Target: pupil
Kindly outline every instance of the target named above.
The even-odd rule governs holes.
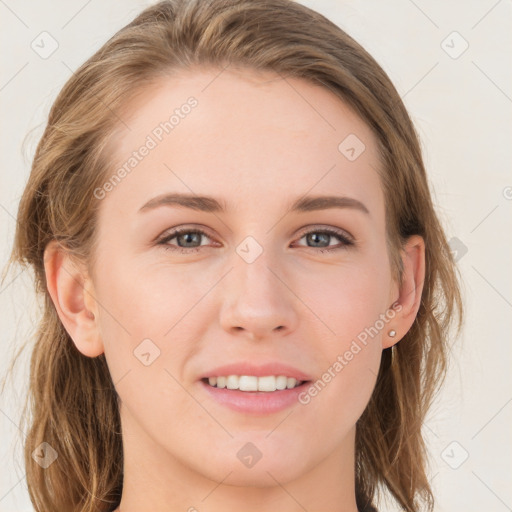
[[[330,235],[329,235],[325,233],[318,234],[320,233],[313,233],[309,235],[309,240],[313,242],[314,244],[319,242],[319,240],[321,244],[322,240],[321,240],[323,237],[323,241],[328,243],[328,239]]]
[[[184,239],[186,239],[185,244],[191,243],[195,243],[194,242],[193,238],[196,237],[196,238],[200,236],[200,234],[198,233],[194,233],[190,232],[192,233],[186,233],[180,236]],[[198,240],[196,239],[195,241],[197,242]],[[191,239],[192,236],[192,241]]]

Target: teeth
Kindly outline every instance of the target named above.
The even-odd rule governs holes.
[[[276,377],[274,376],[268,376],[264,377],[260,377],[258,380],[258,390],[261,391],[266,391],[270,392],[276,390]]]
[[[233,388],[230,389],[239,389],[243,391],[258,391],[258,383],[259,379],[255,377],[249,376],[240,376],[238,379],[238,387],[236,381],[237,377],[229,377],[233,379],[233,384],[232,382]]]
[[[226,377],[226,388],[231,390],[238,389],[239,385],[239,379],[237,376],[231,375]]]
[[[276,379],[276,387],[278,390],[282,390],[286,389],[287,385],[287,377],[283,376],[278,376]]]
[[[260,377],[243,375],[243,376],[230,375],[228,376],[209,377],[208,382],[210,386],[220,388],[226,388],[231,390],[250,391],[257,391],[272,392],[278,390],[291,389],[303,383],[292,377],[281,376],[268,376]]]

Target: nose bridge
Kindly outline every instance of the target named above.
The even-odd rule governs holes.
[[[254,237],[248,236],[237,247],[232,259],[234,269],[228,274],[221,316],[221,323],[226,330],[246,331],[256,337],[260,337],[278,330],[287,331],[294,328],[297,319],[292,294],[280,279],[280,265],[271,249],[262,245]]]

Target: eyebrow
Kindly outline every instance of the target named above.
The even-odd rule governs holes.
[[[210,213],[222,213],[228,210],[225,201],[220,201],[210,196],[197,196],[192,194],[174,193],[163,194],[150,200],[139,209],[139,212],[143,212],[163,206],[177,206]],[[293,202],[290,208],[291,212],[306,212],[337,208],[349,208],[357,210],[369,215],[369,211],[363,203],[356,199],[344,196],[318,195],[300,197]]]

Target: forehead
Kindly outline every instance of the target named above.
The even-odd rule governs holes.
[[[137,210],[142,203],[163,192],[195,193],[226,198],[227,206],[234,206],[239,211],[252,208],[259,211],[263,204],[275,203],[280,198],[301,196],[310,192],[315,194],[338,193],[356,198],[379,212],[383,212],[383,198],[377,171],[379,163],[375,136],[370,129],[348,105],[326,88],[299,78],[282,76],[275,73],[229,68],[181,72],[174,76],[162,77],[131,100],[121,114],[122,121],[110,141],[107,153],[111,161],[110,175],[124,167],[122,182],[109,193],[106,203],[121,202],[125,212]]]

